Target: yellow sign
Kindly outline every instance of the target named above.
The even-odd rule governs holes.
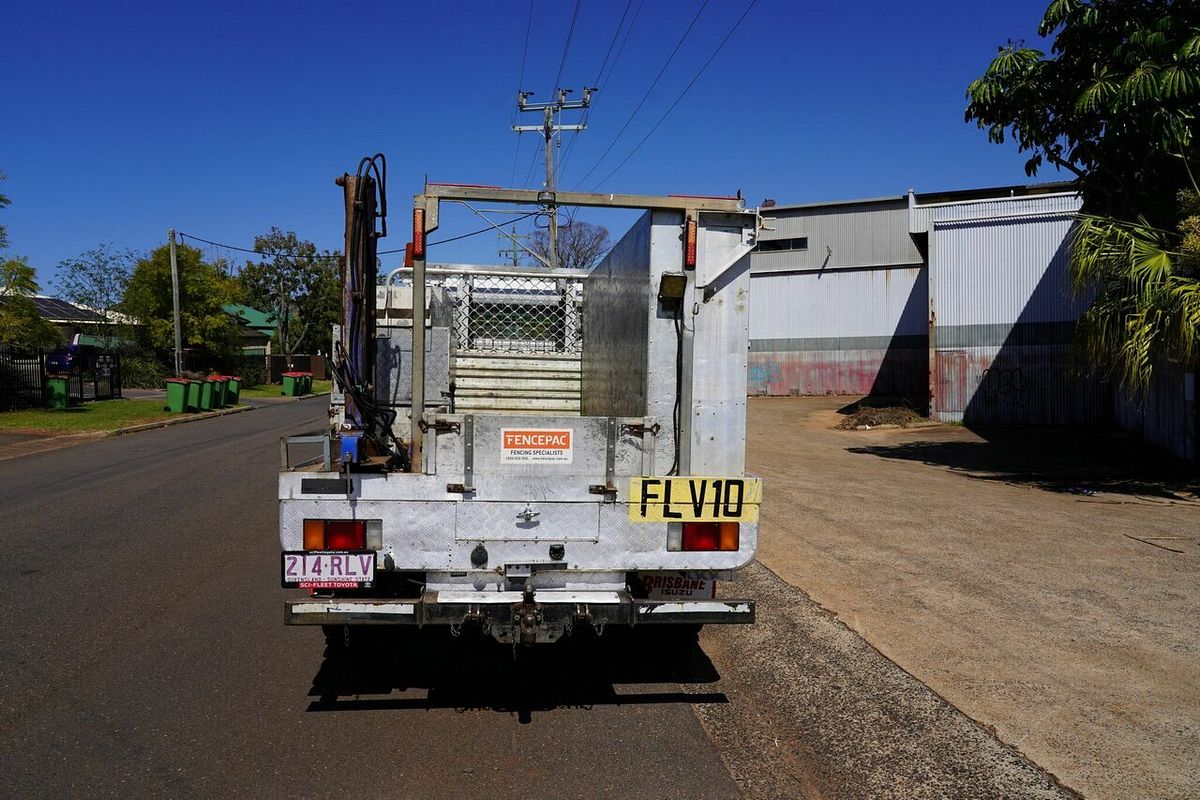
[[[757,522],[761,495],[761,480],[749,478],[680,477],[633,477],[630,483],[629,500],[629,519],[634,522],[715,522],[724,521]]]

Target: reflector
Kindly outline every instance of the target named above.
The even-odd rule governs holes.
[[[414,208],[413,215],[413,226],[412,255],[416,258],[424,258],[425,254],[425,209],[421,208]]]
[[[685,224],[685,251],[684,264],[685,268],[695,268],[697,261],[697,241],[698,231],[697,222],[694,217],[688,217]]]

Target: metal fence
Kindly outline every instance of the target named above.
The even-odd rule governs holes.
[[[441,284],[451,305],[453,348],[458,353],[493,353],[579,355],[582,351],[581,307],[583,286],[582,277],[567,277],[497,273],[470,274],[461,273],[438,276],[435,281]]]
[[[0,410],[43,406],[47,402],[46,379],[50,374],[67,376],[69,401],[74,404],[95,400],[121,398],[120,357],[115,353],[65,349],[50,350],[19,350],[0,344]]]

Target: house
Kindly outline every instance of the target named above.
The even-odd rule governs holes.
[[[242,345],[242,355],[269,355],[271,351],[271,342],[276,327],[274,313],[264,312],[246,305],[229,303],[222,306],[223,310],[237,319],[241,325]]]

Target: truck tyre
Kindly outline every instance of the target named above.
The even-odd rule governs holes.
[[[349,649],[349,644],[353,642],[353,629],[348,626],[338,625],[322,625],[322,629],[328,654],[332,655],[342,653]]]

